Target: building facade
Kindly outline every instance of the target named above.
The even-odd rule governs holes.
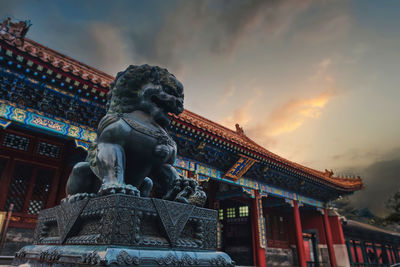
[[[340,218],[332,209],[328,209],[328,203],[336,198],[350,194],[364,186],[360,177],[349,178],[337,177],[330,171],[321,172],[290,161],[270,152],[247,137],[240,126],[236,125],[235,132],[186,109],[180,116],[171,116],[170,132],[178,146],[178,157],[174,165],[181,175],[195,179],[202,185],[208,196],[207,207],[218,210],[219,220],[219,249],[225,251],[236,261],[239,266],[348,266],[360,263],[356,257],[359,239],[355,237],[345,238]],[[86,157],[86,150],[91,142],[95,140],[97,123],[105,113],[106,96],[113,77],[25,37],[29,26],[27,22],[14,23],[6,19],[0,26],[0,211],[13,210],[2,254],[14,253],[17,249],[30,241],[39,211],[58,204],[65,195],[65,185],[73,165]],[[379,241],[383,249],[394,262],[399,258],[398,241],[388,244]]]

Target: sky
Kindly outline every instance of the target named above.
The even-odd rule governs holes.
[[[27,37],[112,75],[132,64],[137,65],[146,63],[165,67],[185,85],[185,108],[232,129],[237,122],[244,128],[245,134],[271,151],[288,159],[319,170],[331,169],[338,175],[357,175],[362,176],[367,188],[351,197],[358,207],[368,207],[380,216],[385,214],[383,203],[386,198],[400,188],[400,17],[400,0],[360,0],[356,1],[338,0],[217,0],[146,0],[83,1],[37,0],[26,1],[14,0],[0,0],[0,18],[29,19],[33,24],[28,33]]]

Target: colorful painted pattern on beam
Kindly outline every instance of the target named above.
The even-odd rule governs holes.
[[[195,179],[200,182],[205,181],[212,179],[239,186],[242,186],[248,189],[258,190],[263,195],[269,194],[273,196],[295,200],[301,203],[320,208],[324,207],[324,203],[320,201],[307,197],[300,195],[296,193],[273,187],[266,184],[243,177],[235,181],[228,179],[224,177],[224,173],[220,171],[200,163],[198,163],[192,160],[180,157],[177,157],[174,166],[180,169],[191,171],[195,173]],[[243,190],[250,193],[252,191]]]
[[[75,139],[75,147],[78,148],[82,148],[87,151],[90,145],[90,143]]]
[[[93,142],[96,138],[96,133],[87,129],[69,124],[64,122],[53,119],[25,110],[15,107],[7,103],[3,100],[0,100],[0,118],[6,119],[12,121],[36,128],[49,131],[55,133],[65,136],[71,137],[76,139],[89,142]]]
[[[265,219],[263,213],[262,196],[258,196],[256,200],[257,201],[258,219],[258,231],[259,237],[260,247],[265,249],[266,247],[266,242],[267,244],[266,238]]]
[[[95,106],[99,108],[103,108],[105,107],[97,103],[95,103],[86,98],[80,97],[77,96],[73,94],[59,89],[48,84],[42,83],[39,81],[29,77],[26,77],[25,75],[18,73],[6,68],[0,67],[0,75],[8,77],[14,80],[15,79],[21,80],[26,84],[32,87],[37,89],[42,90],[46,89],[54,91],[61,95],[66,96],[90,105]]]
[[[2,119],[0,119],[0,126],[4,129],[5,129],[12,123],[10,121]]]
[[[241,187],[243,192],[247,193],[251,198],[255,198],[255,194],[254,190],[246,187]]]
[[[250,168],[255,162],[258,162],[256,160],[246,156],[242,155],[240,155],[241,157],[237,161],[230,169],[225,175],[225,176],[233,179],[236,180],[242,177]]]

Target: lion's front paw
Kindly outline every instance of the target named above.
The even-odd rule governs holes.
[[[204,191],[200,188],[199,188],[191,195],[190,195],[188,199],[191,204],[194,205],[201,207],[204,207],[205,203],[206,203],[207,197]]]
[[[183,203],[190,204],[202,207],[206,201],[206,195],[202,189],[196,181],[188,178],[181,177],[174,180],[174,185],[170,191],[164,196],[164,199],[175,201]]]
[[[104,183],[99,190],[98,194],[101,195],[107,195],[119,193],[136,196],[140,197],[140,192],[136,187],[129,184],[120,184]]]
[[[91,194],[85,193],[76,193],[78,194],[70,195],[69,195],[61,200],[61,203],[71,203],[84,199],[94,197],[97,195],[92,193]]]

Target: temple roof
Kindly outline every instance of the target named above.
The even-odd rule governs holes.
[[[270,161],[292,171],[306,176],[314,180],[348,192],[356,191],[363,188],[363,183],[360,177],[347,178],[343,177],[334,177],[332,171],[325,170],[324,172],[313,169],[291,161],[277,155],[271,152],[255,142],[245,135],[242,128],[236,125],[236,131],[232,130],[188,110],[185,110],[180,116],[171,115],[175,121],[183,123],[202,131],[223,141],[239,147],[257,159]],[[43,62],[50,65],[64,73],[72,75],[95,85],[93,88],[100,91],[105,92],[112,81],[114,77],[74,59],[60,53],[27,38],[15,36],[8,31],[1,28],[2,24],[0,24],[0,40],[4,40],[8,44],[33,57],[38,59]]]
[[[16,32],[22,31],[23,25],[24,22],[10,24],[10,22],[7,24],[4,22],[0,24],[0,40],[4,40],[9,44],[16,47],[23,52],[27,53],[32,56],[39,59],[44,62],[49,64],[56,68],[61,69],[64,73],[69,73],[82,79],[90,82],[95,85],[100,86],[104,88],[108,88],[109,84],[113,81],[114,77],[94,68],[45,46],[15,33]],[[97,88],[95,88],[101,90],[103,89]]]
[[[368,224],[352,220],[345,220],[342,222],[343,226],[343,230],[346,236],[361,238],[362,239],[369,238],[369,240],[377,240],[382,241],[384,240],[391,243],[396,243],[400,242],[400,234],[397,232],[381,228]]]
[[[171,115],[176,119],[196,127],[196,128],[204,130],[213,135],[240,146],[254,153],[262,158],[266,158],[281,164],[285,167],[311,176],[315,179],[328,183],[334,186],[337,186],[345,190],[353,191],[358,190],[363,188],[363,183],[360,177],[344,178],[346,177],[334,177],[332,171],[325,170],[325,172],[319,171],[302,165],[286,159],[275,154],[260,145],[259,145],[244,134],[243,129],[236,125],[236,132],[230,129],[210,120],[188,110],[186,110],[178,116]]]

